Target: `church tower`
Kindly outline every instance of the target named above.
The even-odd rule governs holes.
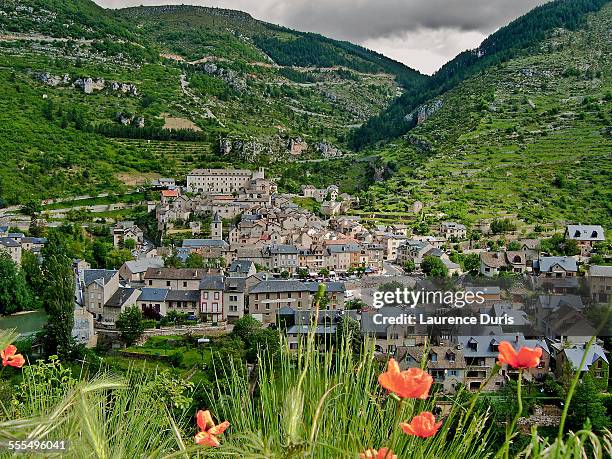
[[[222,240],[223,238],[223,225],[222,221],[219,216],[218,212],[215,212],[213,219],[211,223],[211,239],[218,240]]]

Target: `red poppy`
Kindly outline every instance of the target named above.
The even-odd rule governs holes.
[[[378,378],[379,384],[386,389],[402,398],[426,399],[429,395],[429,391],[433,382],[432,376],[419,368],[413,368],[400,372],[399,366],[395,360],[392,358],[389,360],[387,372],[380,374]]]
[[[414,417],[410,423],[400,423],[400,427],[406,434],[424,438],[430,437],[436,434],[442,424],[441,421],[436,424],[435,416],[430,412],[423,412]]]
[[[374,449],[369,449],[365,451],[359,455],[359,459],[397,459],[397,455],[393,453],[393,451],[385,447],[378,450]]]
[[[196,417],[198,426],[201,430],[195,437],[195,444],[204,445],[214,447],[218,447],[220,443],[217,436],[223,433],[229,426],[229,422],[226,421],[216,426],[209,411],[198,410]]]
[[[498,365],[507,364],[515,369],[535,368],[539,365],[542,354],[542,348],[534,348],[522,347],[517,353],[511,343],[504,341],[499,344]]]
[[[25,360],[22,354],[16,354],[17,348],[13,345],[9,345],[7,348],[0,352],[0,356],[2,359],[2,366],[10,366],[20,368],[25,364]]]

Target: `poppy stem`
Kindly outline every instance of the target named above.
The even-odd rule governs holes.
[[[507,431],[506,436],[504,456],[507,459],[509,458],[510,441],[517,423],[522,414],[522,408],[523,410],[521,391],[522,377],[522,373],[523,369],[519,367],[518,373],[517,394],[518,408],[517,413]]]

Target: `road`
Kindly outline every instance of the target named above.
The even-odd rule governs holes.
[[[404,274],[403,270],[398,266],[389,262],[385,261],[384,263],[383,261],[383,275],[396,276],[400,276]]]

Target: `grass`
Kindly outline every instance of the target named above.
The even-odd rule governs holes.
[[[145,200],[145,193],[127,193],[129,194],[112,195],[83,199],[62,201],[49,204],[43,206],[43,211],[69,208],[74,207],[88,206],[105,205],[119,203],[139,203]]]
[[[27,439],[65,439],[70,441],[70,449],[65,457],[147,457],[168,458],[172,457],[315,458],[353,458],[368,448],[391,447],[399,457],[481,458],[505,455],[493,446],[487,412],[473,410],[479,394],[462,394],[454,398],[449,413],[441,417],[443,424],[435,436],[425,439],[409,436],[399,430],[398,423],[410,419],[419,412],[433,409],[436,404],[435,394],[426,400],[406,399],[402,402],[389,395],[378,385],[377,378],[383,368],[373,356],[373,346],[367,345],[360,356],[346,351],[346,342],[335,352],[320,353],[310,337],[295,353],[283,346],[279,355],[262,354],[253,375],[246,374],[241,363],[215,361],[217,381],[213,384],[194,389],[193,385],[160,369],[145,373],[132,364],[123,377],[114,376],[106,370],[93,375],[72,373],[56,360],[24,366],[22,383],[14,389],[12,395],[0,401],[0,441]],[[600,437],[587,429],[559,436],[552,444],[534,433],[520,457],[539,458],[560,458],[601,457],[612,452],[612,436],[606,431]],[[212,449],[193,445],[195,425],[189,409],[196,395],[212,413],[217,423],[228,418],[231,427],[221,436],[221,448]],[[0,333],[0,349],[16,338],[14,334],[4,331]],[[150,343],[151,348],[162,345],[160,341]],[[511,431],[509,441],[517,434]]]

